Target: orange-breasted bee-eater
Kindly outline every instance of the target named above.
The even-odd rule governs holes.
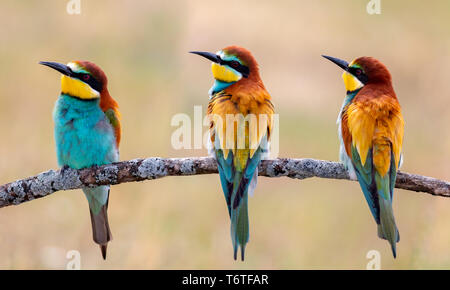
[[[384,64],[372,57],[360,57],[349,63],[343,60],[327,56],[322,56],[344,69],[343,78],[347,92],[337,122],[339,127],[338,131],[341,144],[340,151],[340,159],[348,169],[350,177],[358,180],[373,216],[378,226],[378,236],[390,243],[394,258],[396,257],[396,244],[400,238],[394,217],[392,205],[394,188],[398,169],[402,160],[402,146],[404,130],[404,122],[401,112],[401,108],[393,88],[391,75]]]
[[[117,103],[110,95],[107,88],[107,78],[104,72],[94,63],[86,61],[73,61],[66,65],[53,62],[41,62],[39,63],[61,72],[61,92],[55,106],[53,115],[55,126],[54,130],[58,163],[60,166],[78,169],[94,166],[98,166],[115,162],[119,160],[119,145],[121,133],[120,116]],[[110,186],[101,186],[93,188],[82,188],[89,204],[93,235],[93,239],[100,247],[103,258],[106,259],[107,244],[112,238],[107,214]]]
[[[202,52],[191,52],[212,60],[212,71],[215,82],[209,92],[210,97],[207,114],[210,119],[210,137],[212,152],[217,161],[221,183],[231,220],[231,236],[235,261],[237,257],[238,248],[241,248],[241,259],[244,260],[246,245],[249,239],[248,198],[248,194],[253,192],[256,185],[259,164],[263,155],[267,152],[267,146],[271,131],[274,109],[269,95],[260,77],[258,64],[248,49],[236,46],[229,46],[216,53]]]

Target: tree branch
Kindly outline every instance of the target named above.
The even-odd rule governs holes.
[[[60,170],[50,170],[25,179],[16,181],[0,186],[0,207],[19,204],[24,202],[43,197],[58,191],[105,185],[156,179],[168,176],[184,176],[204,174],[213,174],[218,172],[216,161],[210,157],[193,158],[158,158],[138,159],[78,170],[68,168]],[[339,163],[312,159],[281,159],[263,160],[259,166],[259,176],[278,177],[286,176],[291,178],[302,179],[313,177],[336,179],[350,179],[343,165]],[[437,196],[450,197],[450,183],[438,179],[402,172],[398,172],[396,187],[408,190],[427,193]]]

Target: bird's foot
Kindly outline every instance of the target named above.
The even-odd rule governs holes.
[[[64,175],[65,175],[66,171],[70,168],[68,165],[63,165],[60,170],[61,174]]]

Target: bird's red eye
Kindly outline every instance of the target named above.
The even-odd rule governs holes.
[[[238,68],[240,64],[239,63],[238,61],[231,61],[230,65],[231,65],[232,68]]]
[[[362,70],[361,69],[357,69],[355,72],[355,74],[359,76],[360,75],[362,74]]]
[[[83,80],[86,81],[90,79],[90,75],[86,74],[83,75]]]

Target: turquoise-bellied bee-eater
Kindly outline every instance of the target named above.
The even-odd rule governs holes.
[[[269,95],[260,77],[258,64],[248,49],[236,46],[229,46],[216,53],[202,52],[190,52],[204,57],[212,61],[212,71],[215,82],[209,92],[210,97],[207,114],[210,119],[210,137],[212,152],[217,161],[221,183],[231,220],[231,236],[235,261],[237,257],[238,247],[241,251],[241,260],[244,260],[246,245],[249,239],[248,194],[253,192],[256,185],[259,164],[263,154],[267,152],[267,143],[270,138],[274,109]],[[228,122],[230,116],[239,120],[237,121]]]
[[[110,95],[107,88],[107,78],[104,72],[94,63],[86,61],[73,61],[66,65],[53,62],[41,62],[39,63],[61,72],[61,92],[55,106],[53,118],[55,125],[54,130],[58,163],[60,166],[78,169],[94,166],[98,166],[115,162],[119,160],[119,145],[121,133],[120,116],[117,103]],[[107,214],[110,186],[101,186],[93,188],[82,188],[88,201],[92,225],[93,239],[100,247],[103,258],[106,259],[107,244],[112,238]]]
[[[352,179],[358,180],[373,216],[378,226],[378,236],[390,243],[394,258],[396,257],[396,244],[400,238],[394,217],[392,205],[394,188],[398,169],[401,164],[402,156],[402,146],[404,130],[404,122],[399,103],[393,88],[391,75],[384,64],[372,57],[361,57],[354,60],[350,64],[343,60],[327,56],[322,56],[344,69],[343,77],[347,93],[338,118],[339,134],[341,145],[340,158],[347,168]]]

